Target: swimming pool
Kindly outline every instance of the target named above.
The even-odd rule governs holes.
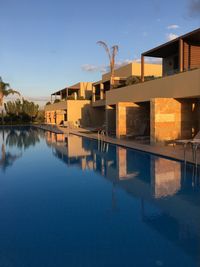
[[[0,266],[31,267],[44,267],[76,266],[80,267],[119,266],[127,267],[132,266],[200,266],[200,177],[199,168],[149,154],[72,135],[67,136],[59,135],[28,127],[16,127],[0,129],[0,143],[1,147],[0,170]]]

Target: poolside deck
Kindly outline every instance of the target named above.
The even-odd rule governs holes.
[[[129,140],[119,139],[111,137],[105,136],[104,141],[109,143],[118,145],[150,153],[164,157],[170,158],[181,161],[185,161],[191,163],[196,164],[196,163],[193,158],[193,152],[191,148],[189,147],[187,148],[185,156],[184,155],[184,149],[182,145],[175,146],[175,147],[171,146],[142,144],[135,141]],[[90,131],[85,129],[79,128],[70,129],[70,130],[63,128],[61,128],[64,133],[70,133],[85,137],[91,138],[97,140],[98,140],[98,136],[97,133],[93,133]],[[197,164],[200,165],[200,148],[197,152]]]
[[[193,156],[193,152],[191,148],[189,147],[187,148],[186,153],[184,153],[184,149],[182,145],[180,145],[173,147],[174,146],[155,145],[143,144],[136,141],[129,140],[123,139],[118,139],[113,137],[105,136],[104,138],[104,142],[106,142],[117,145],[142,151],[160,156],[169,158],[180,161],[196,164],[200,165],[200,149],[198,149],[197,154],[197,162],[194,161]],[[56,126],[52,127],[52,133],[53,132],[58,133],[71,134],[69,133],[74,134],[80,136],[98,140],[98,134],[94,133],[89,130],[82,128],[72,128],[70,129]],[[51,130],[51,128],[48,126],[46,130]]]

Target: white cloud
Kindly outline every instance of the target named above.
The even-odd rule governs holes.
[[[107,70],[106,66],[100,66],[88,64],[85,64],[81,66],[81,69],[86,72],[106,72]]]
[[[173,24],[170,25],[169,26],[168,24],[167,29],[172,29],[172,30],[180,28],[179,27],[179,25]]]
[[[166,37],[167,41],[170,41],[177,38],[179,36],[173,33],[169,33],[165,35],[167,36]]]
[[[85,64],[81,66],[81,69],[86,72],[99,72],[104,73],[109,72],[109,66],[103,65],[105,66],[101,66],[89,64]],[[115,68],[118,68],[128,64],[132,62],[132,60],[128,59],[121,61],[117,61],[115,64]]]
[[[109,72],[109,66],[99,66],[87,64],[85,64],[81,66],[81,69],[86,72],[99,72],[104,73]],[[133,60],[131,59],[126,59],[121,61],[117,61],[115,64],[115,69],[117,69],[121,67],[131,63],[134,62],[140,63],[141,61],[141,59],[139,58],[137,58]],[[145,59],[145,63],[154,64],[160,64],[162,63],[162,59],[160,58],[156,58],[146,57]]]
[[[162,63],[162,59],[160,58],[146,57],[145,58],[145,63],[149,64],[147,63],[152,64],[161,64]],[[134,60],[135,62],[140,63],[141,63],[141,58],[138,58]]]
[[[116,62],[115,67],[116,68],[118,68],[126,65],[132,62],[134,60],[127,59],[125,60]]]

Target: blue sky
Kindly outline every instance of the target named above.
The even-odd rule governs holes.
[[[110,45],[119,44],[119,53],[116,60],[120,63],[139,58],[141,53],[162,43],[175,36],[180,35],[200,27],[200,0],[142,0],[138,1],[132,0],[104,0],[100,1],[92,0],[17,0],[0,0],[0,7],[1,11],[0,20],[0,31],[1,35],[0,50],[0,76],[14,88],[18,89],[24,96],[39,97],[49,96],[51,92],[80,81],[93,81],[101,78],[101,70],[108,62],[104,49],[95,43],[99,40],[104,40]]]

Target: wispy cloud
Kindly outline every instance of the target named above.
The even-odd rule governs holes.
[[[180,28],[179,27],[179,25],[173,24],[169,25],[168,24],[167,29],[168,29],[172,30]]]
[[[177,38],[179,36],[177,34],[171,33],[167,33],[166,36],[167,41],[170,41]]]
[[[22,99],[23,98],[29,101],[31,101],[40,106],[40,108],[44,108],[42,107],[44,106],[46,102],[50,101],[50,97],[42,96],[35,97],[29,96],[20,96],[22,97],[16,96],[10,96],[5,98],[5,103],[9,101],[14,101],[18,99]]]
[[[145,57],[145,63],[150,64],[161,64],[162,63],[162,59],[160,58]],[[134,60],[135,62],[140,63],[141,63],[141,58],[138,58]]]
[[[27,100],[35,102],[35,101],[40,102],[47,101],[51,98],[50,97],[42,96],[35,97],[31,97],[28,96],[24,98],[27,99]]]
[[[21,99],[23,98],[29,101],[38,102],[48,101],[50,98],[51,97],[43,96],[34,97],[30,96],[22,96],[12,95],[14,96],[9,96],[4,100],[9,101],[13,101],[17,99]]]
[[[200,0],[188,0],[188,12],[189,16],[193,17],[196,16],[194,17],[199,17],[200,19]]]
[[[100,72],[104,73],[109,72],[109,66],[98,66],[87,64],[86,64],[81,67],[81,68],[83,71],[90,72]],[[141,59],[139,58],[137,58],[133,60],[131,59],[126,59],[121,61],[117,61],[115,64],[115,69],[117,69],[121,67],[131,63],[134,62],[140,63],[141,61]],[[151,58],[146,57],[145,59],[145,63],[154,64],[161,64],[162,60],[163,59],[157,58]]]
[[[109,66],[103,65],[105,66],[101,66],[89,64],[85,64],[81,66],[81,69],[86,72],[99,72],[104,73],[109,71]],[[117,61],[115,64],[115,68],[118,68],[128,64],[132,62],[132,60],[128,59],[121,61]]]

